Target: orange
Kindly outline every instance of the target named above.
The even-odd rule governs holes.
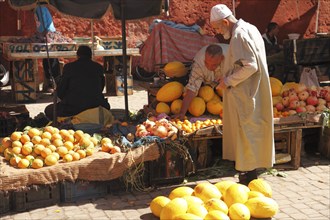
[[[30,155],[28,155],[24,157],[26,158],[24,159],[28,159],[30,162],[34,160],[35,159],[34,156]]]
[[[64,154],[63,161],[64,162],[69,162],[73,161],[73,156],[70,154],[66,154],[65,156]]]
[[[29,134],[30,138],[33,138],[35,136],[39,136],[41,133],[41,131],[36,128],[32,128],[28,130],[28,136]]]
[[[72,155],[73,157],[73,161],[77,161],[80,160],[80,154],[76,152],[75,151]]]
[[[38,158],[37,158],[33,160],[32,164],[32,168],[37,169],[42,168],[44,164],[43,160],[42,160]]]
[[[101,147],[101,150],[104,152],[110,152],[111,148],[113,147],[112,143],[108,142],[109,143],[103,143]]]
[[[66,141],[65,143],[64,141],[64,145],[68,150],[68,151],[72,150],[74,147],[73,143],[70,141]]]
[[[54,139],[52,142],[53,145],[57,147],[63,146],[63,142],[62,139]]]
[[[94,152],[94,148],[89,148],[91,147],[87,148],[86,148],[85,152],[86,150],[86,155],[89,156],[91,156]]]
[[[33,150],[32,148],[33,144],[32,146],[29,144],[24,144],[21,151],[23,155],[30,155],[31,154]]]
[[[66,147],[62,146],[58,147],[57,146],[56,152],[61,156],[59,157],[64,157],[67,153],[68,155],[68,149]]]
[[[21,159],[20,157],[14,156],[12,157],[11,157],[9,161],[10,165],[14,166],[15,167],[16,167]]]
[[[83,150],[77,150],[77,153],[80,155],[80,159],[82,159],[86,157],[86,152]]]
[[[93,137],[90,138],[91,142],[95,145],[94,146],[98,145],[99,141],[98,142],[97,138]]]
[[[45,148],[41,151],[41,155],[44,159],[45,158],[49,155],[53,153],[52,152],[51,149],[47,148]]]
[[[52,134],[56,131],[55,130],[53,126],[48,126],[44,127],[44,132],[48,132]]]
[[[45,150],[45,146],[41,144],[36,144],[35,146],[34,144],[33,152],[34,152],[38,155],[40,155],[43,150],[44,148]]]
[[[20,147],[13,147],[12,150],[13,153],[17,155],[21,153],[22,148]]]
[[[58,161],[60,159],[60,155],[56,152],[52,152],[52,156],[53,154],[57,159]]]
[[[39,136],[34,136],[31,141],[32,141],[33,144],[39,144],[42,138]]]
[[[55,155],[51,154],[47,156],[44,161],[47,166],[51,166],[57,164],[57,160],[58,161]]]
[[[108,143],[112,143],[111,139],[107,137],[104,137],[103,139],[102,137],[101,144]]]
[[[69,131],[65,129],[61,129],[59,132],[59,133],[62,137],[63,139],[71,134],[70,133]]]
[[[43,138],[51,139],[52,135],[50,132],[46,131],[44,131],[41,136]]]
[[[57,146],[51,144],[45,147],[48,148],[53,152],[55,152],[57,148],[55,147]]]
[[[22,136],[22,132],[21,132],[16,131],[12,133],[10,137],[12,141],[16,141],[20,140],[21,136]]]
[[[21,159],[18,163],[17,166],[22,169],[28,168],[30,165],[30,161],[27,159],[23,159],[25,158]]]
[[[12,148],[8,148],[4,150],[4,155],[6,160],[9,161],[10,159],[13,155]]]
[[[83,137],[84,133],[82,130],[76,130],[74,134],[74,138],[78,141],[81,141],[79,140]]]
[[[2,140],[2,146],[4,146],[6,148],[10,147],[12,143],[11,139],[9,138],[11,137],[4,137]]]
[[[69,135],[64,138],[63,138],[65,142],[68,141],[73,143],[74,142],[74,138],[73,134],[71,134]]]
[[[50,139],[44,138],[42,138],[39,144],[41,144],[45,146],[45,147],[51,144],[51,143]]]
[[[21,148],[23,146],[21,142],[18,140],[14,141],[13,141],[11,146],[12,148],[17,147]]]
[[[88,147],[91,143],[90,139],[86,137],[82,137],[79,142],[79,145],[83,147],[84,148]]]
[[[52,135],[51,140],[51,141],[55,141],[53,140],[58,139],[62,140],[62,136],[58,133],[56,133]]]
[[[29,135],[25,134],[23,134],[20,139],[21,143],[24,144],[27,142],[31,142],[29,141],[31,140]]]

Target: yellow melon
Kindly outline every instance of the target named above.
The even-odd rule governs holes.
[[[267,197],[272,197],[272,190],[270,185],[264,180],[260,178],[259,178],[251,181],[248,185],[249,189],[252,191],[256,191],[261,193]]]
[[[225,202],[220,199],[214,198],[211,199],[207,201],[206,201],[204,205],[208,212],[215,210],[218,210],[224,212],[226,214],[228,214],[228,207]]]
[[[182,214],[175,216],[174,220],[202,220],[204,219],[191,213],[185,213],[183,214]]]
[[[221,97],[217,94],[215,93],[213,97],[210,101],[214,100],[222,102],[221,101]]]
[[[165,75],[172,78],[173,77],[182,77],[186,75],[188,71],[188,70],[182,62],[177,61],[173,61],[166,64],[164,68]]]
[[[169,195],[169,199],[173,200],[175,198],[180,198],[185,196],[189,196],[193,194],[194,190],[193,188],[186,186],[180,186],[182,187],[178,187],[172,190]]]
[[[177,99],[172,102],[170,107],[172,115],[173,114],[179,114],[182,106],[182,101],[181,99]]]
[[[272,98],[273,106],[277,103],[282,102],[282,96],[273,96]]]
[[[160,102],[171,102],[176,99],[180,98],[183,92],[184,86],[179,82],[174,81],[166,84],[159,89],[156,95],[156,100]]]
[[[217,219],[221,220],[219,219],[224,220],[230,220],[229,216],[222,212],[217,210],[215,210],[208,212],[209,213],[205,216],[204,220],[214,220],[216,219],[219,220]]]
[[[246,186],[237,183],[230,186],[226,191],[223,198],[228,207],[235,203],[242,203],[244,204],[248,199],[248,190]]]
[[[201,199],[195,196],[189,195],[191,196],[185,196],[181,197],[183,198],[187,201],[188,207],[192,205],[203,205],[204,203]]]
[[[187,212],[188,206],[186,200],[182,198],[176,198],[167,203],[165,207],[162,208],[160,215],[160,220],[164,220],[173,219],[178,215],[183,214]]]
[[[206,107],[205,101],[200,97],[194,97],[190,104],[188,109],[189,113],[196,117],[203,115],[205,111]]]
[[[223,108],[223,106],[222,102],[215,100],[209,100],[211,101],[207,102],[206,107],[208,112],[214,115],[219,115]]]
[[[248,194],[248,199],[254,198],[257,197],[264,197],[264,194],[260,193],[262,192],[253,191],[249,191]]]
[[[220,199],[222,195],[221,194],[221,193],[217,188],[216,186],[208,182],[204,183],[199,183],[199,184],[195,186],[194,191],[194,195],[198,197],[204,202],[205,202],[213,198],[215,198]]]
[[[207,214],[208,212],[206,208],[202,205],[194,204],[195,205],[188,206],[187,214],[188,213],[190,213],[195,215],[203,219]]]
[[[168,116],[170,113],[170,109],[169,105],[163,102],[159,102],[156,106],[156,111],[158,114],[163,113],[167,114]]]
[[[150,204],[150,209],[151,211],[155,216],[160,217],[160,215],[162,208],[166,206],[171,200],[168,198],[164,196],[158,196],[152,200]]]
[[[296,91],[299,85],[298,83],[294,82],[286,82],[283,86],[281,91],[281,95],[284,91],[287,91],[291,89]]]
[[[279,208],[277,202],[271,198],[265,197],[256,197],[248,200],[245,204],[248,208],[250,211],[252,217],[257,218],[270,218],[274,216],[278,211]]]
[[[271,90],[272,92],[272,96],[277,96],[281,95],[282,88],[283,86],[282,82],[278,79],[273,77],[268,78],[270,79]]]
[[[245,204],[238,203],[234,203],[234,204],[230,206],[228,213],[230,219],[249,220],[251,216],[250,211],[247,206],[243,205]]]
[[[225,180],[221,181],[217,183],[214,184],[222,194],[223,195],[224,195],[226,191],[231,185],[236,184],[236,182],[229,180]]]
[[[198,94],[198,96],[204,99],[205,102],[207,102],[211,100],[213,98],[214,94],[215,94],[213,89],[211,88],[213,87],[207,86],[203,86],[199,89]]]

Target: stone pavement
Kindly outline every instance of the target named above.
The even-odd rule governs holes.
[[[284,170],[279,173],[284,175],[269,174],[264,173],[263,178],[269,182],[273,190],[273,197],[278,203],[280,208],[279,213],[272,219],[286,220],[284,219],[305,220],[326,220],[330,219],[330,166],[329,160],[324,158],[318,154],[308,154],[302,153],[301,167],[297,170]],[[62,203],[55,205],[22,212],[11,212],[0,215],[0,220],[15,219],[77,219],[81,220],[86,219],[116,219],[120,220],[129,219],[143,219],[148,220],[157,219],[150,213],[149,204],[153,198],[159,195],[163,195],[168,196],[171,190],[176,186],[173,181],[173,185],[160,187],[150,188],[144,192],[136,191],[115,190],[101,198],[89,200],[83,200],[71,203]],[[134,94],[129,97],[129,109],[133,111],[137,111],[147,103],[147,93],[140,87],[134,84]],[[189,180],[194,178],[187,177],[188,182],[186,184],[193,187],[198,183],[204,181],[215,183],[224,179],[238,181],[237,176],[229,175],[221,175],[203,180]],[[43,110],[48,103],[27,104],[31,117],[33,117]],[[107,97],[113,108],[124,108],[124,97]]]

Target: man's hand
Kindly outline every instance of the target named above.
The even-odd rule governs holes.
[[[217,89],[225,89],[227,87],[225,83],[224,84],[224,79],[225,78],[221,77],[217,79],[218,84],[219,83],[216,88]]]

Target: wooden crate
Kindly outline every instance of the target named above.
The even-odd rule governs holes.
[[[294,169],[298,169],[300,166],[301,145],[302,141],[302,129],[300,128],[290,128],[292,129],[287,129],[279,130],[275,131],[274,135],[275,143],[275,149],[277,153],[286,153],[290,155],[291,159],[289,162],[281,164],[275,164],[275,168]]]
[[[5,192],[7,193],[0,191],[0,214],[3,214],[10,211],[11,209],[11,203],[10,199],[11,197],[11,192]]]

